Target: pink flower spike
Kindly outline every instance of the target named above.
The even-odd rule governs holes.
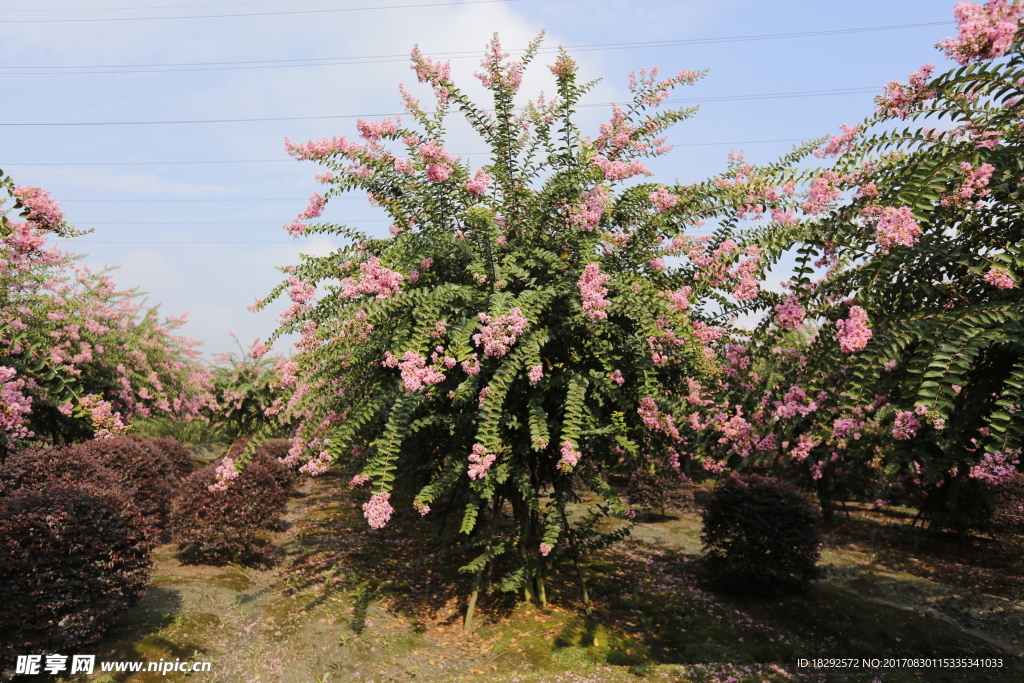
[[[866,311],[861,306],[852,306],[849,311],[849,318],[845,320],[841,319],[836,322],[836,334],[842,351],[849,353],[859,351],[865,348],[873,335],[871,329],[867,326],[868,318]]]

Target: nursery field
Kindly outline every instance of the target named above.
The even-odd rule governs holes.
[[[821,563],[825,573],[805,594],[755,598],[710,587],[701,563],[699,514],[693,506],[653,515],[636,525],[630,538],[589,558],[585,568],[595,614],[585,617],[572,564],[552,566],[547,609],[517,603],[516,594],[488,593],[481,599],[475,632],[463,634],[462,621],[471,575],[455,576],[452,561],[413,566],[409,562],[445,546],[457,529],[438,533],[416,517],[397,517],[387,528],[368,532],[359,507],[364,497],[329,473],[300,483],[273,538],[273,567],[183,565],[173,544],[157,548],[150,589],[97,648],[97,660],[210,660],[210,674],[98,674],[81,680],[104,681],[208,680],[215,681],[541,681],[583,683],[589,681],[1024,681],[1024,537],[973,538],[969,545],[910,526],[913,511],[852,505],[826,533]],[[960,671],[906,668],[825,672],[796,667],[799,658],[889,658],[974,657],[1003,659],[1003,669]]]

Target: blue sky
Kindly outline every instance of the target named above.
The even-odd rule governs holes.
[[[676,151],[650,165],[661,182],[690,182],[723,171],[729,149],[743,150],[755,163],[766,163],[789,151],[795,140],[821,136],[867,117],[882,86],[931,62],[941,71],[951,65],[932,45],[954,32],[950,0],[920,0],[841,2],[729,0],[637,0],[457,2],[438,0],[215,0],[201,5],[194,0],[37,0],[1,3],[0,79],[7,95],[0,119],[0,167],[20,184],[47,187],[77,227],[96,230],[65,245],[92,266],[120,266],[114,278],[121,288],[138,287],[165,314],[190,313],[184,333],[204,341],[207,354],[233,349],[232,332],[248,343],[273,331],[278,309],[253,315],[245,307],[281,280],[276,267],[297,264],[299,252],[325,254],[340,243],[322,238],[293,240],[280,228],[304,208],[320,167],[288,158],[282,142],[354,134],[355,118],[237,122],[110,125],[37,125],[319,117],[398,113],[398,81],[429,101],[403,57],[417,42],[426,54],[470,52],[452,59],[453,76],[471,92],[478,91],[471,76],[492,33],[498,31],[507,50],[521,48],[540,31],[546,31],[545,47],[568,46],[586,78],[604,79],[587,99],[594,104],[626,101],[628,72],[658,64],[666,74],[683,69],[710,69],[708,77],[672,97],[702,103],[699,113],[670,132]],[[388,226],[360,194],[333,200],[324,217],[384,235]],[[553,90],[544,53],[524,80],[524,95]],[[480,144],[456,129],[448,147],[480,166],[484,161]],[[605,104],[581,110],[581,125],[594,131],[611,109]],[[906,25],[915,27],[841,33],[835,31]],[[820,35],[762,38],[775,34],[816,33]]]

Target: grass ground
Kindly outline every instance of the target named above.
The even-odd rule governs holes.
[[[855,506],[827,534],[822,556],[824,576],[803,595],[759,599],[711,589],[699,562],[699,517],[690,510],[636,525],[632,538],[588,559],[586,572],[596,612],[585,618],[572,566],[554,565],[549,578],[550,605],[543,609],[516,603],[515,596],[493,592],[482,598],[477,630],[467,635],[460,628],[470,576],[453,574],[449,563],[408,564],[450,542],[413,518],[401,518],[382,531],[369,532],[359,509],[362,499],[332,475],[304,481],[290,504],[284,529],[273,537],[280,561],[271,569],[182,565],[171,544],[158,549],[151,590],[97,650],[97,660],[211,660],[211,674],[98,673],[80,680],[133,683],[153,681],[308,682],[464,681],[468,683],[599,683],[653,681],[732,682],[761,681],[1024,681],[1024,539],[976,540],[968,546],[910,528],[908,510],[877,511]],[[830,671],[796,667],[800,658],[900,658],[964,657],[1002,659],[1003,668],[959,670],[903,667]]]

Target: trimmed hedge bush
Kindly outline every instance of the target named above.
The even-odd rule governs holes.
[[[275,479],[273,470],[264,457],[255,457],[224,491],[210,491],[209,487],[216,482],[216,467],[220,465],[222,458],[189,476],[181,486],[177,504],[171,516],[170,527],[184,559],[188,561],[216,564],[232,561],[261,564],[269,561],[265,530],[272,527],[277,517],[285,510],[290,490],[281,487]]]
[[[93,484],[101,488],[121,489],[131,496],[131,490],[123,488],[124,478],[81,449],[73,447],[34,447],[10,455],[0,466],[0,497],[4,497],[16,491],[32,489],[63,480]]]
[[[147,585],[151,564],[149,555],[154,535],[137,508],[123,492],[90,485],[64,481],[29,490],[15,491],[0,501],[0,593],[6,603],[0,613],[0,661],[10,664],[14,653],[71,652],[99,638],[119,614],[134,603]]]
[[[175,438],[170,436],[153,439],[151,443],[164,453],[164,455],[171,465],[176,477],[181,480],[189,476],[195,469],[195,462],[190,451]]]
[[[766,591],[803,589],[818,574],[817,565],[821,538],[815,526],[821,513],[807,496],[794,487],[779,481],[755,475],[734,475],[719,482],[702,512],[703,529],[701,535],[709,569],[720,580],[731,587]]]
[[[149,441],[133,437],[117,437],[90,441],[74,446],[104,466],[118,474],[122,486],[131,493],[142,514],[159,526],[163,526],[170,511],[171,502],[177,483],[174,467],[161,450]]]

